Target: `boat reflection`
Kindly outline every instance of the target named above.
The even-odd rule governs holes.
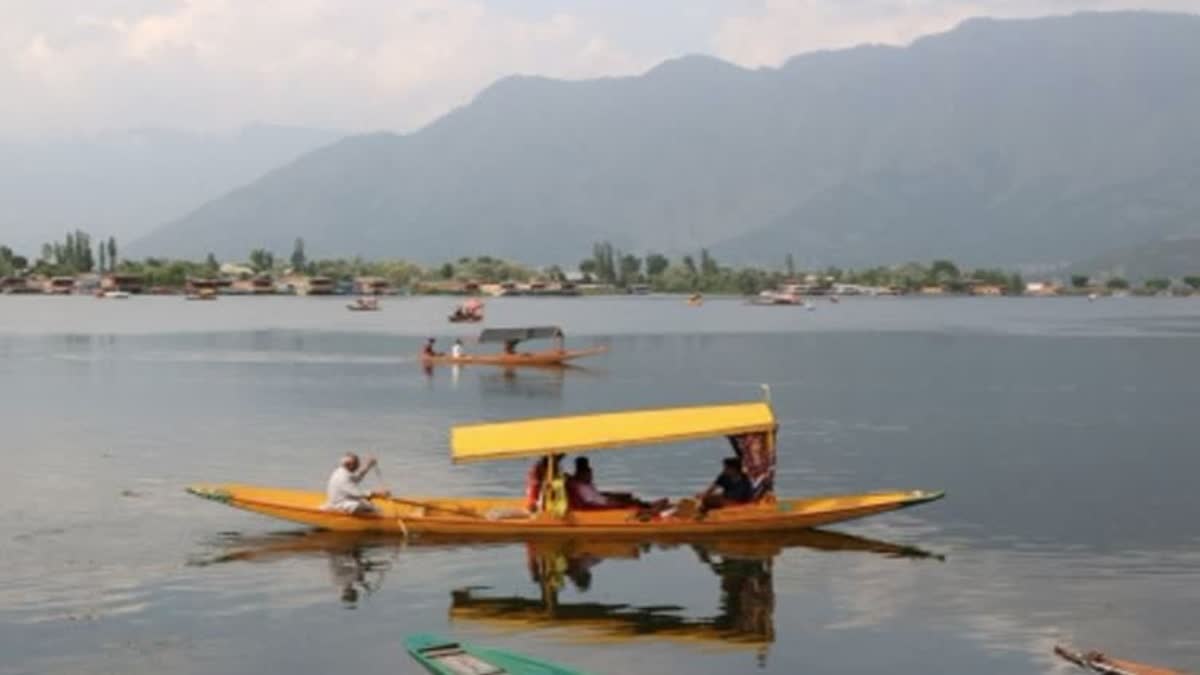
[[[437,368],[425,363],[422,368],[431,386],[440,378],[440,373],[445,373],[451,389],[456,389],[469,377],[475,377],[479,384],[481,395],[488,396],[535,398],[557,398],[561,397],[567,377],[596,376],[601,372],[587,367],[570,364],[548,365],[531,365],[518,367],[478,366],[471,369],[456,365]]]
[[[528,575],[535,589],[530,595],[491,596],[487,587],[475,586],[451,590],[449,614],[452,621],[474,622],[505,629],[567,629],[571,641],[620,641],[648,637],[754,649],[765,660],[768,646],[775,640],[773,567],[776,558],[789,549],[835,552],[861,552],[896,558],[943,558],[921,549],[829,531],[813,530],[774,535],[691,539],[615,540],[545,539],[523,540],[433,536],[405,540],[394,536],[336,532],[303,531],[249,538],[233,535],[215,543],[222,553],[189,561],[193,566],[238,562],[268,562],[307,556],[328,556],[332,582],[344,604],[351,608],[378,591],[393,561],[410,548],[472,548],[524,545]],[[559,594],[570,586],[582,594],[594,586],[593,570],[605,560],[636,560],[659,552],[687,550],[718,579],[719,609],[714,615],[689,615],[684,606],[562,601]]]
[[[812,530],[781,535],[639,542],[601,541],[526,541],[530,579],[538,588],[538,596],[487,596],[483,587],[469,587],[452,591],[451,620],[480,622],[498,627],[575,628],[571,639],[589,641],[621,641],[643,637],[699,642],[757,650],[760,661],[765,660],[768,646],[775,640],[773,566],[775,558],[790,548],[835,552],[868,552],[895,558],[944,558],[920,549],[828,531]],[[719,612],[710,616],[687,616],[685,608],[671,605],[640,605],[585,602],[560,602],[559,595],[569,582],[579,592],[587,592],[593,584],[592,568],[607,559],[636,559],[653,552],[689,547],[699,561],[719,579]]]

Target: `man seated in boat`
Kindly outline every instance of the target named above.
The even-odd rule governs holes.
[[[519,341],[514,339],[512,340],[506,340],[504,343],[503,353],[509,355],[516,355],[516,348],[519,342]]]
[[[463,345],[461,339],[456,339],[451,349],[451,356],[454,358],[461,358],[464,354],[464,350]]]
[[[388,496],[387,491],[364,491],[359,485],[368,472],[377,465],[375,457],[368,457],[365,464],[361,464],[358,456],[354,453],[347,453],[332,473],[327,484],[327,500],[321,509],[352,514],[362,514],[373,513],[377,509],[370,503],[371,498]]]
[[[703,492],[696,496],[704,509],[714,509],[726,506],[750,503],[755,500],[755,493],[752,481],[744,470],[740,459],[736,457],[730,457],[723,460],[723,467],[721,472],[711,485]]]
[[[667,504],[667,500],[659,500],[652,503],[641,500],[629,493],[617,492],[601,492],[594,486],[592,469],[588,457],[580,456],[575,459],[575,471],[567,478],[566,485],[569,508],[575,510],[595,510],[633,508],[647,509],[652,508],[657,509],[664,508]]]

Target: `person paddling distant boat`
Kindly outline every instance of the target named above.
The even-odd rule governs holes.
[[[434,357],[443,356],[443,354],[436,351],[435,346],[436,342],[436,338],[428,338],[421,354],[426,357]]]
[[[389,496],[387,491],[364,491],[359,484],[371,469],[377,466],[377,460],[373,457],[368,457],[365,464],[361,464],[358,456],[354,453],[347,453],[332,473],[327,484],[326,503],[322,506],[323,510],[337,511],[353,514],[373,513],[377,509],[369,502],[372,498]]]

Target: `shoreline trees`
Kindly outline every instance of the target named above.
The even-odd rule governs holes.
[[[620,250],[607,240],[594,243],[590,256],[581,260],[574,275],[554,264],[540,269],[486,255],[468,257],[433,265],[422,265],[403,260],[321,259],[310,257],[302,238],[296,238],[290,256],[284,258],[265,248],[254,249],[247,254],[248,267],[256,274],[280,275],[289,274],[321,275],[343,281],[361,277],[381,277],[397,288],[424,283],[464,282],[495,283],[538,279],[555,283],[579,282],[610,287],[617,292],[643,286],[658,292],[752,294],[788,283],[804,284],[819,292],[828,292],[837,284],[915,292],[931,286],[950,293],[966,293],[985,285],[1009,294],[1022,294],[1026,287],[1020,274],[996,268],[967,269],[948,259],[855,269],[828,268],[809,270],[798,269],[793,253],[782,254],[779,267],[724,265],[707,248],[674,259],[653,250],[639,254]],[[115,236],[93,242],[90,234],[79,229],[66,233],[62,241],[45,243],[40,257],[32,262],[7,247],[0,246],[0,277],[24,275],[59,276],[117,272],[143,275],[148,286],[182,287],[188,279],[218,277],[221,267],[212,252],[202,261],[160,259],[120,260]],[[1162,277],[1145,280],[1137,293],[1200,292],[1200,274],[1186,276],[1176,282]],[[1131,289],[1130,281],[1117,277],[1097,281],[1080,274],[1068,279],[1070,292],[1083,292],[1104,287],[1110,292]]]

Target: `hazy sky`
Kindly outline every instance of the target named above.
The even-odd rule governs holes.
[[[256,121],[348,130],[411,129],[466,101],[483,86],[506,74],[520,73],[572,78],[638,73],[664,59],[688,53],[708,53],[747,66],[776,65],[795,53],[867,42],[901,44],[923,34],[944,30],[970,16],[1032,16],[1081,10],[1138,9],[1200,11],[1199,0],[309,0],[0,0],[0,139],[147,126],[220,130]]]

